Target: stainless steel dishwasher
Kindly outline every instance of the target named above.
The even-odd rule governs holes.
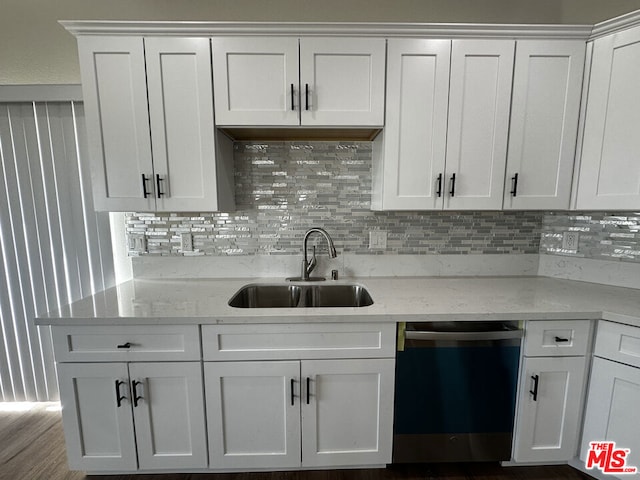
[[[396,363],[393,463],[484,461],[510,460],[522,331],[518,322],[461,321],[457,322],[429,322],[400,324],[398,331],[398,349]]]

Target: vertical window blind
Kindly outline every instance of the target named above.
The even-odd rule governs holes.
[[[34,326],[34,317],[39,313],[51,310],[113,285],[115,280],[108,212],[94,213],[88,168],[83,103],[71,101],[37,102],[0,103],[0,352],[0,401],[52,401],[58,398],[50,328]]]

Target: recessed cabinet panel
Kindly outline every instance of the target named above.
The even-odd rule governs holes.
[[[502,40],[452,40],[451,75],[446,163],[446,188],[449,192],[445,200],[445,209],[502,209],[503,184],[506,159],[514,49],[515,42]]]
[[[405,210],[418,209],[441,209],[443,201],[442,178],[445,158],[451,40],[419,40],[391,39],[388,44],[388,65],[386,121],[384,132],[383,175],[383,192],[381,209]]]
[[[394,359],[371,359],[367,360],[311,360],[302,362],[301,376],[310,387],[304,395],[309,399],[302,404],[302,429],[305,433],[302,439],[302,453],[303,465],[316,467],[327,466],[380,464],[391,463],[393,393]]]
[[[110,471],[137,470],[136,446],[134,438],[131,397],[129,391],[127,366],[124,362],[110,364],[58,364],[57,369],[61,400],[63,406],[62,413],[69,468],[76,470]]]
[[[580,458],[586,460],[590,442],[597,441],[614,441],[617,448],[629,449],[629,453],[626,458],[628,466],[640,466],[640,416],[636,414],[640,400],[640,369],[595,357],[593,363],[587,405]],[[636,478],[637,474],[629,477]]]
[[[567,41],[517,40],[508,157],[504,201],[504,209],[567,209],[569,205],[574,161],[585,52],[585,41]]]
[[[385,60],[385,40],[378,38],[317,38],[305,37],[300,40],[301,125],[349,125],[380,126],[384,125],[384,82]]]
[[[229,362],[205,363],[205,384],[207,392],[207,417],[210,453],[210,467],[215,468],[283,468],[300,466],[300,403],[301,399],[300,366],[299,361],[277,361],[273,362]]]
[[[640,76],[640,28],[635,28],[598,39],[593,42],[593,56],[588,98],[577,200],[577,209],[634,209],[640,207],[640,163],[637,156],[640,151],[640,91],[637,80]]]
[[[300,95],[299,86],[298,39],[289,37],[277,38],[252,37],[247,38],[212,38],[215,96],[216,122],[220,126],[247,125],[299,125],[299,109]]]
[[[576,452],[581,399],[583,388],[586,362],[585,357],[539,357],[537,358],[525,358],[521,376],[516,427],[517,431],[513,456],[517,462],[540,462],[567,461],[573,458]]]
[[[180,363],[132,363],[128,366],[132,383],[132,395],[136,396],[133,412],[136,429],[137,449],[140,469],[197,468],[206,468],[207,462],[204,404],[204,397],[202,385],[202,368],[200,362]]]
[[[152,180],[153,171],[148,113],[143,41],[141,37],[110,37],[93,36],[80,38],[78,44],[88,138],[88,145],[91,164],[95,210],[114,210],[133,209],[144,211],[154,208],[154,192]],[[149,195],[144,198],[142,174],[149,180],[146,186]]]
[[[211,72],[210,42],[208,38],[177,39],[173,38],[145,38],[145,49],[148,77],[149,106],[153,152],[157,211],[219,210],[216,174],[215,137]]]

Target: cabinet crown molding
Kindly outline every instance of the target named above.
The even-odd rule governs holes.
[[[69,21],[61,20],[60,24],[75,36],[86,35],[142,35],[165,36],[230,36],[235,35],[252,36],[325,36],[395,37],[446,38],[490,38],[589,39],[593,25],[549,25],[527,24],[476,24],[454,23],[375,23],[353,22],[240,22],[161,21],[109,21],[89,20]]]
[[[640,9],[632,12],[595,24],[591,33],[590,40],[594,39],[623,30],[631,28],[640,25]]]

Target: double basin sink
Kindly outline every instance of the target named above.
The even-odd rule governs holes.
[[[362,286],[353,284],[324,284],[320,285],[316,284],[284,284],[278,285],[250,284],[241,288],[228,302],[231,307],[244,308],[293,308],[316,307],[364,307],[374,304],[369,292]]]

